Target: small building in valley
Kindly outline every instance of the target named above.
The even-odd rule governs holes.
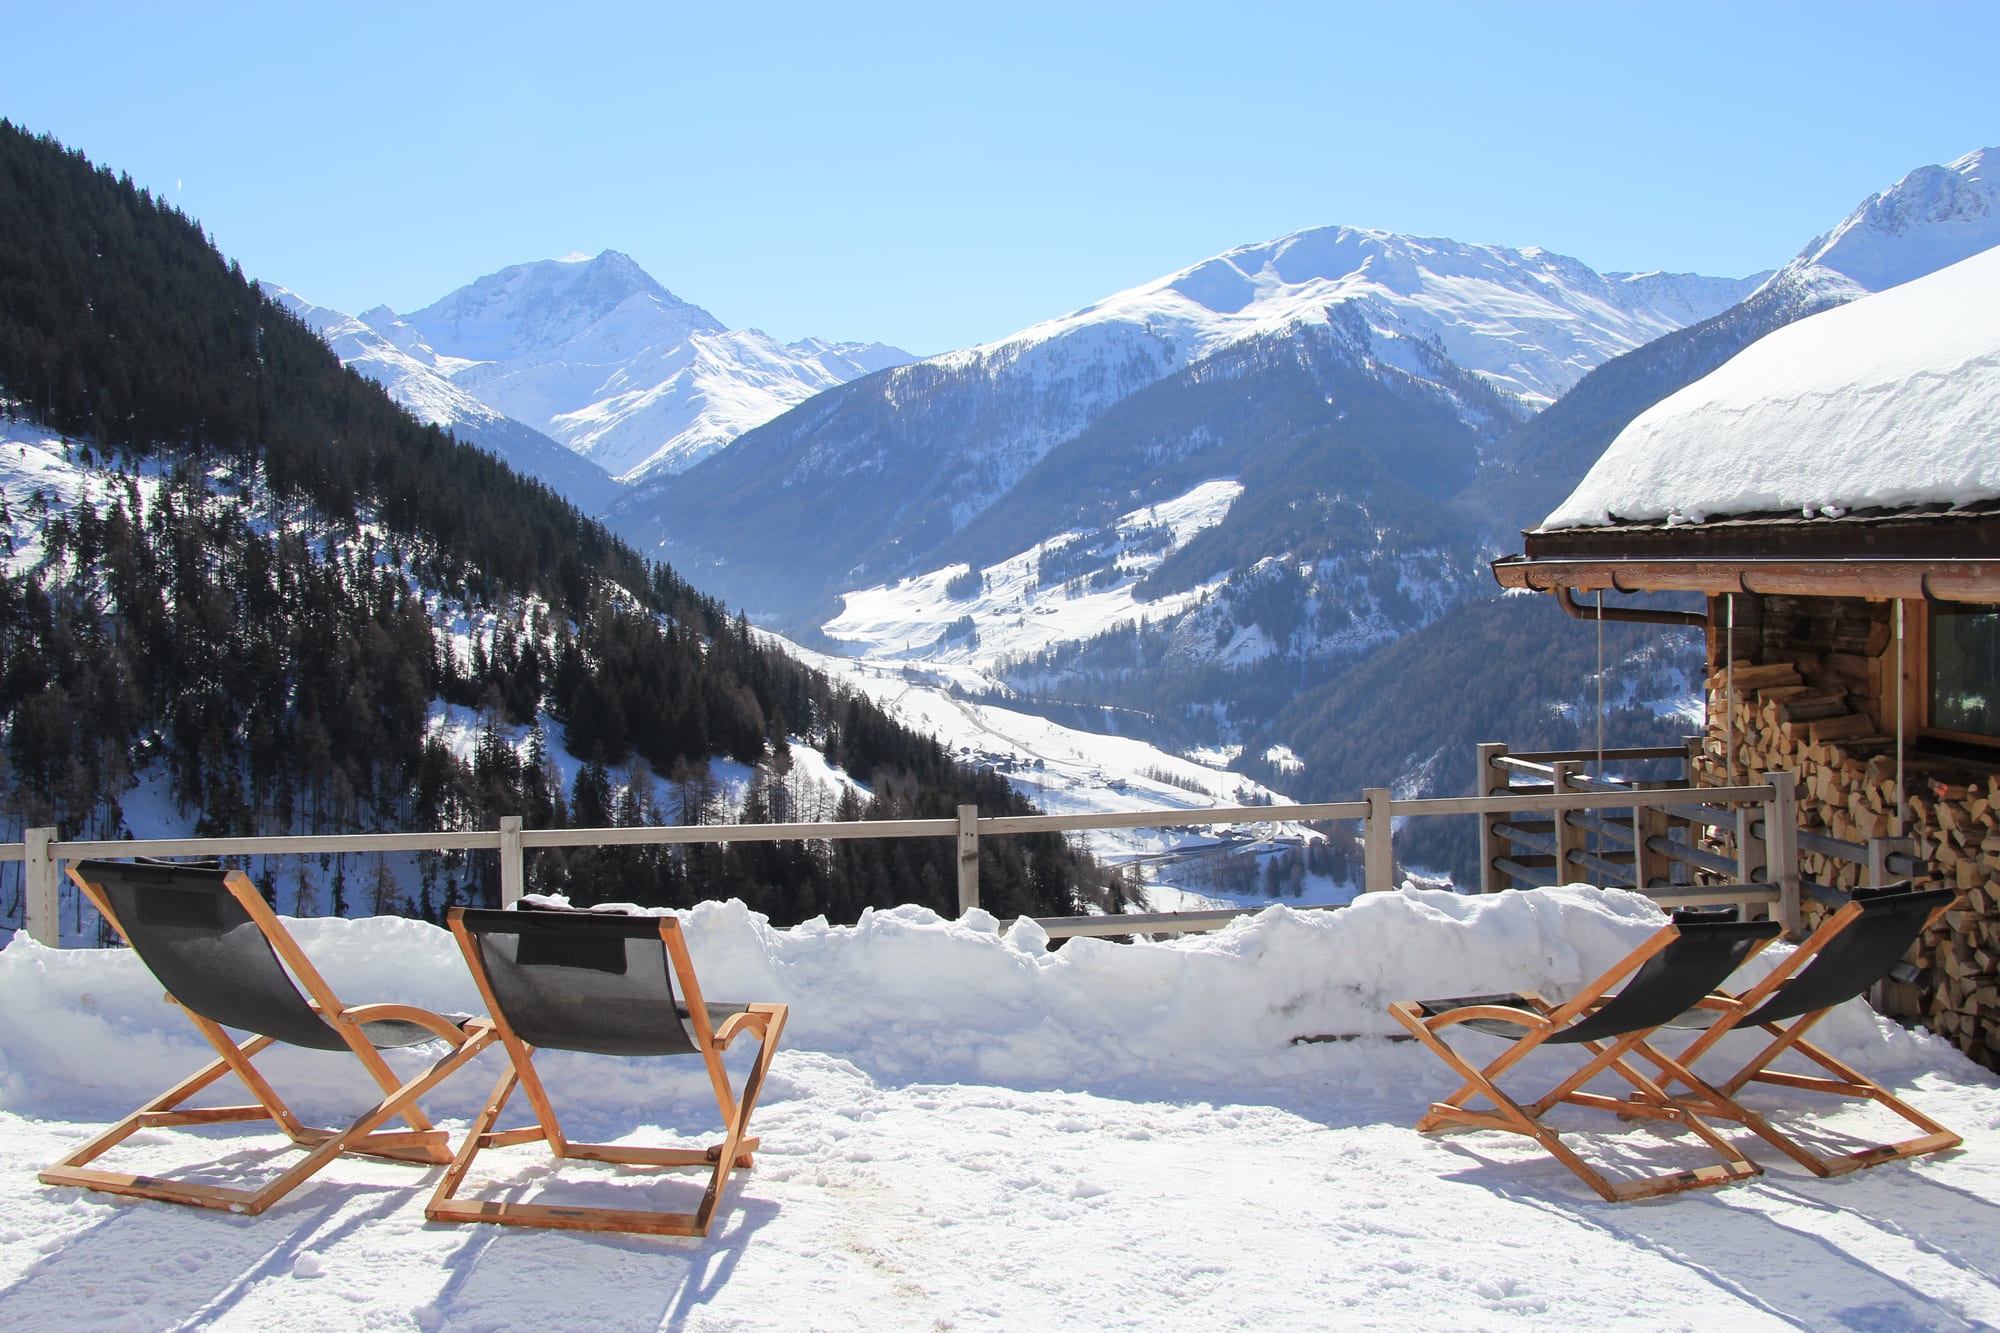
[[[1563,504],[1525,538],[1525,552],[1494,563],[1502,586],[1555,593],[1573,608],[1602,596],[1610,619],[1619,593],[1678,591],[1706,594],[1708,710],[1696,781],[1719,786],[1777,768],[1797,773],[1801,824],[1810,832],[1850,842],[1907,836],[1920,879],[1965,890],[1968,904],[1916,950],[1891,1006],[1921,1019],[1984,1064],[2000,1067],[2000,248],[1779,330],[1632,421]],[[1808,851],[1800,856],[1803,877],[1838,889],[1866,882],[1865,866]]]

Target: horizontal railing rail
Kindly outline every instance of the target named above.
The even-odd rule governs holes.
[[[958,898],[961,912],[978,906],[978,841],[983,837],[1132,828],[1181,828],[1352,820],[1362,823],[1364,890],[1381,891],[1394,887],[1393,823],[1410,817],[1546,815],[1545,828],[1556,829],[1560,819],[1606,808],[1663,808],[1689,800],[1687,789],[1638,791],[1615,787],[1609,790],[1546,790],[1470,796],[1393,799],[1387,789],[1369,789],[1360,801],[1196,808],[1166,808],[1090,814],[980,816],[975,805],[960,806],[955,819],[930,819],[552,829],[524,829],[518,816],[503,818],[494,830],[59,841],[53,829],[28,829],[22,843],[0,844],[0,860],[25,861],[24,926],[33,937],[52,946],[58,942],[57,916],[62,862],[87,858],[218,857],[431,851],[498,851],[502,902],[518,902],[525,889],[524,852],[544,848],[887,838],[954,837],[958,843]],[[1105,917],[1043,919],[1051,935],[1119,935],[1214,929],[1250,909],[1214,909],[1191,913],[1131,913]],[[1761,804],[1776,799],[1773,785],[1701,789],[1704,801]]]

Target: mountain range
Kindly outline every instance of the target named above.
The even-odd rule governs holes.
[[[795,407],[763,398],[713,432],[681,427],[696,397],[662,369],[751,343],[658,286],[617,253],[508,268],[404,318],[373,310],[356,322],[486,409],[508,412],[603,460],[622,482],[604,512],[613,528],[767,623],[821,646],[948,667],[959,687],[1066,716],[1109,707],[1165,744],[1241,744],[1248,772],[1317,795],[1389,778],[1374,771],[1395,748],[1396,781],[1456,789],[1455,735],[1422,726],[1381,746],[1348,735],[1357,712],[1422,720],[1456,662],[1508,657],[1519,617],[1448,612],[1492,593],[1482,560],[1540,521],[1630,418],[1778,326],[2000,244],[2000,205],[1988,150],[1911,172],[1806,245],[1783,269],[1737,279],[1663,273],[1601,273],[1554,253],[1330,226],[1241,247],[985,345],[916,361],[811,343],[785,348]],[[1678,659],[1646,637],[1617,636],[1628,729],[1670,731]],[[1483,727],[1522,741],[1569,708],[1548,680],[1521,678]],[[754,355],[716,356],[702,403],[755,399]],[[1357,675],[1350,668],[1394,641],[1396,668]]]
[[[749,429],[828,388],[913,358],[887,345],[807,339],[784,345],[755,329],[729,329],[705,309],[676,297],[623,253],[610,251],[514,265],[479,279],[406,316],[381,305],[354,317],[284,294],[346,360],[424,418],[457,430],[593,511],[604,508],[620,489],[614,484],[689,467]],[[572,460],[551,456],[543,442],[559,445]]]
[[[1396,396],[1456,439],[1448,475],[1519,424],[1605,359],[1724,309],[1763,281],[1655,273],[1602,275],[1563,255],[1328,226],[1229,252],[995,342],[854,380],[750,432],[697,468],[640,482],[617,500],[606,518],[635,542],[673,557],[755,614],[798,631],[837,608],[837,594],[921,570],[927,562],[1005,553],[975,530],[985,511],[1038,486],[1061,498],[1058,506],[1012,504],[1000,543],[1018,549],[1060,531],[1079,503],[1112,513],[1159,487],[1158,464],[1203,456],[1199,468],[1237,470],[1321,425],[1349,435],[1329,374],[1362,396]],[[1091,430],[1124,432],[1139,451],[1102,494],[1077,495],[1064,462]],[[1282,376],[1299,410],[1272,422],[1245,374]],[[1205,419],[1183,400],[1157,421],[1137,404],[1193,396],[1228,417],[1247,410],[1259,423]]]

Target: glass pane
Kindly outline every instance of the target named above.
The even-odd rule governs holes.
[[[1931,725],[1942,729],[1985,735],[2000,735],[2000,608],[1979,607],[1961,613],[1938,610],[1933,616],[1931,700]]]

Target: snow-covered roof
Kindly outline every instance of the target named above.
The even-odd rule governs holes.
[[[1642,413],[1617,437],[1574,491],[1544,522],[1543,530],[1603,526],[1620,521],[1703,520],[1713,516],[1791,511],[1801,514],[1940,504],[1960,505],[2000,497],[2000,246],[1911,282],[1791,324],[1754,343],[1720,368]]]

